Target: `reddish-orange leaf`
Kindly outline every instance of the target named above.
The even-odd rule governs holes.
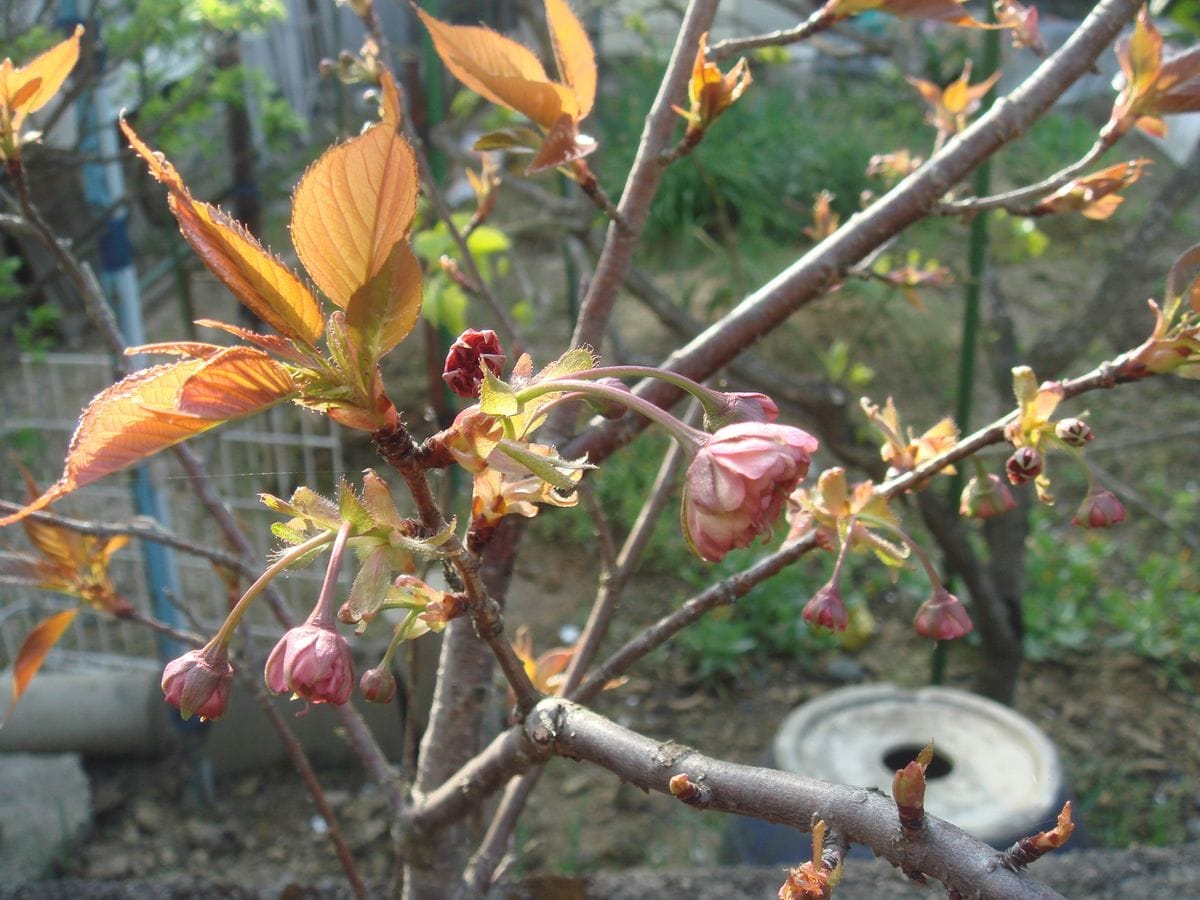
[[[338,306],[344,309],[356,291],[365,285],[383,266],[396,244],[405,240],[415,214],[418,180],[415,158],[407,143],[387,124],[378,124],[356,137],[325,152],[303,175],[294,196],[291,224],[292,239],[306,269],[321,290]]]
[[[269,252],[239,223],[214,206],[195,200],[176,170],[164,156],[151,150],[123,119],[121,127],[133,148],[148,164],[151,174],[169,190],[168,205],[178,220],[182,234],[209,269],[258,317],[285,336],[311,346],[323,333],[324,324],[318,301],[295,273]]]
[[[396,131],[400,126],[402,121],[402,105],[398,86],[390,71],[383,69],[380,76],[381,96],[381,122]]]
[[[547,132],[536,154],[526,169],[526,174],[531,175],[563,165],[586,156],[595,150],[598,145],[595,140],[578,134],[575,121],[564,114]]]
[[[573,92],[579,108],[577,119],[585,118],[593,107],[597,82],[597,72],[593,47],[585,29],[565,0],[545,0],[545,10],[556,62],[562,82]]]
[[[30,543],[44,556],[57,566],[74,570],[84,557],[82,535],[59,526],[31,519],[25,519],[22,524]],[[31,473],[22,465],[18,464],[27,492],[27,499],[31,501],[37,498],[41,492]]]
[[[271,406],[295,392],[297,388],[286,368],[259,349],[233,346],[210,359],[185,381],[180,391],[177,406],[180,413],[221,421],[240,417]]]
[[[550,81],[537,57],[524,46],[487,28],[476,26],[459,26],[443,23],[416,7],[416,12],[430,33],[435,49],[451,73],[467,87],[491,102],[522,113],[548,130],[564,113],[577,122],[582,116],[579,100],[570,87]]]
[[[53,98],[73,69],[78,59],[83,26],[79,24],[71,36],[40,55],[23,67],[13,67],[11,61],[6,59],[0,67],[0,101],[17,115],[13,128],[19,127],[20,118],[41,108]]]
[[[1122,66],[1133,90],[1139,93],[1144,92],[1150,88],[1158,77],[1162,55],[1162,37],[1149,18],[1147,10],[1143,5],[1136,22],[1133,33],[1126,46],[1128,68]],[[1118,48],[1119,59],[1121,54]]]
[[[421,308],[422,292],[420,264],[407,244],[402,241],[394,245],[392,252],[379,271],[351,296],[346,311],[346,324],[350,339],[371,368],[385,354],[397,345],[415,326]]]
[[[225,349],[220,345],[191,341],[165,341],[125,348],[125,356],[150,355],[173,355],[204,359],[210,358]]]
[[[1088,175],[1073,180],[1034,206],[1031,211],[1035,215],[1053,214],[1067,212],[1078,212],[1089,219],[1102,220],[1109,218],[1123,201],[1117,192],[1135,183],[1140,177],[1145,166],[1151,162],[1147,159],[1141,158],[1117,164]]]
[[[31,97],[40,90],[42,83],[42,78],[36,77],[30,79],[16,88],[15,92],[10,96],[5,104],[10,110],[20,110],[22,106],[28,102]]]
[[[299,363],[305,363],[311,361],[299,352],[290,340],[279,335],[258,333],[232,324],[205,318],[195,320],[195,324],[204,327],[220,330],[239,338],[277,356]]]
[[[236,347],[225,350],[209,359],[190,359],[138,371],[98,394],[85,409],[68,449],[64,472],[59,481],[21,510],[0,519],[0,527],[14,523],[76,489],[137,462],[183,440],[213,428],[230,418],[246,415],[279,402],[296,388],[279,374],[284,368],[256,349]],[[218,383],[228,387],[227,369],[237,371],[245,354],[258,354],[279,371],[251,368],[251,376],[260,379],[248,388],[243,386],[231,399],[216,401],[209,398],[205,384]],[[182,394],[195,374],[209,370],[211,383],[200,377],[187,397],[198,412],[187,413],[180,408]]]
[[[1200,243],[1188,249],[1175,260],[1166,279],[1165,303],[1168,307],[1178,299],[1187,298],[1190,306],[1194,312],[1200,313]]]
[[[54,614],[43,620],[27,635],[18,652],[13,666],[11,699],[7,709],[0,723],[0,728],[8,721],[21,697],[44,662],[46,656],[70,625],[78,612],[78,607]]]

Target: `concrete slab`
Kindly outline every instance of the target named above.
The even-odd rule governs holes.
[[[89,782],[78,754],[0,754],[0,886],[11,886],[43,877],[59,857],[84,836],[91,819]]]

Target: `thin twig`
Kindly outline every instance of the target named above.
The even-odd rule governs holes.
[[[495,880],[497,867],[501,864],[510,842],[512,834],[529,798],[545,770],[544,765],[540,765],[509,781],[478,850],[472,856],[463,873],[463,889],[467,897],[480,897],[486,895],[488,889]]]
[[[728,39],[711,46],[708,51],[708,57],[713,63],[743,51],[773,46],[784,46],[803,41],[816,34],[829,28],[839,20],[822,6],[812,13],[806,20],[791,28],[748,37]]]
[[[234,570],[245,576],[255,577],[258,567],[247,565],[243,559],[225,551],[192,542],[165,530],[154,520],[147,517],[139,517],[127,524],[89,521],[44,511],[30,513],[28,518],[68,529],[79,533],[106,537],[115,536],[127,536],[164,545],[188,554],[206,559],[214,564]],[[24,508],[24,504],[0,500],[0,510],[15,512]]]
[[[577,159],[572,162],[571,166],[574,171],[577,183],[585,195],[616,226],[619,231],[628,232],[630,226],[618,208],[600,184],[597,177],[584,159]]]
[[[815,534],[809,534],[764,557],[751,566],[709,587],[691,598],[680,607],[642,631],[591,671],[588,678],[575,690],[567,695],[572,700],[585,703],[599,693],[610,680],[623,674],[635,663],[712,609],[732,603],[744,596],[755,586],[792,564],[817,546]]]
[[[977,212],[990,209],[1003,208],[1011,212],[1028,214],[1028,209],[1022,206],[1026,201],[1043,196],[1067,184],[1108,150],[1111,144],[1098,140],[1082,158],[1038,183],[992,196],[967,198],[942,204],[937,210],[938,214],[951,215]]]

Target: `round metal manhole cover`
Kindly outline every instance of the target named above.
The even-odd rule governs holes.
[[[927,773],[926,810],[950,822],[985,842],[1001,846],[1036,830],[1060,807],[1064,792],[1062,769],[1055,746],[1036,726],[1013,710],[976,695],[948,688],[903,689],[890,685],[869,685],[833,691],[791,712],[781,725],[773,747],[775,764],[783,770],[844,784],[876,788],[890,796],[893,775],[933,739],[936,755]]]

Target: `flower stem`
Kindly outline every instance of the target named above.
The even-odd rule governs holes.
[[[707,437],[704,433],[687,425],[666,411],[627,391],[573,377],[569,379],[555,379],[542,382],[519,391],[516,396],[519,402],[524,402],[546,394],[570,391],[617,402],[661,426],[683,446],[694,451]],[[589,370],[591,377],[607,377],[609,372],[605,370]],[[599,376],[592,373],[600,371]]]
[[[253,601],[269,584],[278,575],[308,553],[321,548],[335,538],[332,532],[324,532],[304,542],[289,549],[265,570],[240,598],[208,646],[229,642],[236,627]]]
[[[319,596],[307,623],[330,629],[334,629],[334,605],[333,601],[336,591],[336,584],[341,562],[352,525],[349,520],[342,522],[334,538],[329,561]]]

